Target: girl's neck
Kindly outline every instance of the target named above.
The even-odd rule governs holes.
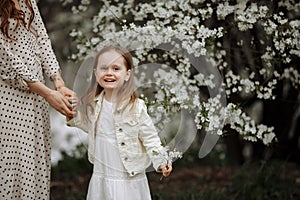
[[[105,91],[104,94],[104,99],[109,102],[113,103],[117,101],[116,100],[115,96],[112,95],[112,92]]]

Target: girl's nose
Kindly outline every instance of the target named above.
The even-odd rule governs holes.
[[[109,66],[106,71],[106,74],[112,74],[113,72],[113,71]]]

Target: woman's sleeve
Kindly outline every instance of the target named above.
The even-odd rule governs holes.
[[[165,157],[166,153],[164,148],[163,148],[162,144],[152,120],[148,114],[147,112],[147,108],[145,104],[142,100],[139,101],[140,105],[142,108],[140,116],[140,122],[139,127],[140,131],[139,133],[140,139],[146,149],[147,153],[151,160],[154,168],[155,169],[157,170],[159,166],[168,164],[167,163],[167,158]]]
[[[32,72],[18,57],[18,56],[11,52],[10,48],[10,44],[9,42],[1,32],[0,35],[0,78],[8,83],[14,87],[25,90],[29,90],[29,88],[26,83],[27,82],[33,82],[38,81],[38,77],[34,74]]]
[[[52,48],[51,42],[44,24],[40,13],[35,0],[32,0],[32,5],[35,15],[33,23],[33,25],[38,35],[38,43],[42,67],[47,77],[48,76],[49,77],[55,73],[60,69],[59,64]]]

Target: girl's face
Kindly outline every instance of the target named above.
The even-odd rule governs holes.
[[[125,60],[122,55],[112,50],[104,53],[99,56],[96,69],[94,71],[98,84],[102,87],[106,93],[112,94],[112,92],[116,89],[120,88],[124,83],[124,81],[128,81],[131,73],[131,71],[126,69]]]

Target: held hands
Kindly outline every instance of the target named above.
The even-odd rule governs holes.
[[[72,118],[75,114],[76,116],[76,112],[78,104],[78,99],[75,93],[71,90],[64,86],[56,90],[51,90],[45,97],[45,98],[50,105],[59,112],[67,117]]]
[[[61,93],[62,95],[66,97],[68,101],[66,105],[67,105],[68,109],[68,111],[70,111],[73,113],[67,114],[64,115],[68,118],[71,118],[76,115],[79,101],[75,92],[74,92],[68,88],[64,86],[63,87],[57,88],[57,91]]]
[[[33,82],[28,82],[30,81],[26,82],[32,92],[34,92],[40,95],[55,109],[62,114],[68,117],[72,117],[77,114],[76,113],[78,103],[78,99],[75,93],[74,92],[63,85],[59,87],[56,87],[56,90],[53,90],[47,87],[46,85],[39,81]]]
[[[73,118],[76,114],[78,103],[79,102],[75,92],[74,92],[65,86],[63,79],[62,79],[60,70],[59,70],[50,77],[50,79],[53,83],[57,91],[53,91],[54,95],[52,98],[55,101],[51,101],[51,98],[46,98],[49,103],[53,107],[62,114],[66,116],[68,118]],[[59,105],[56,104],[60,103],[59,104]],[[52,102],[53,104],[50,103]]]

